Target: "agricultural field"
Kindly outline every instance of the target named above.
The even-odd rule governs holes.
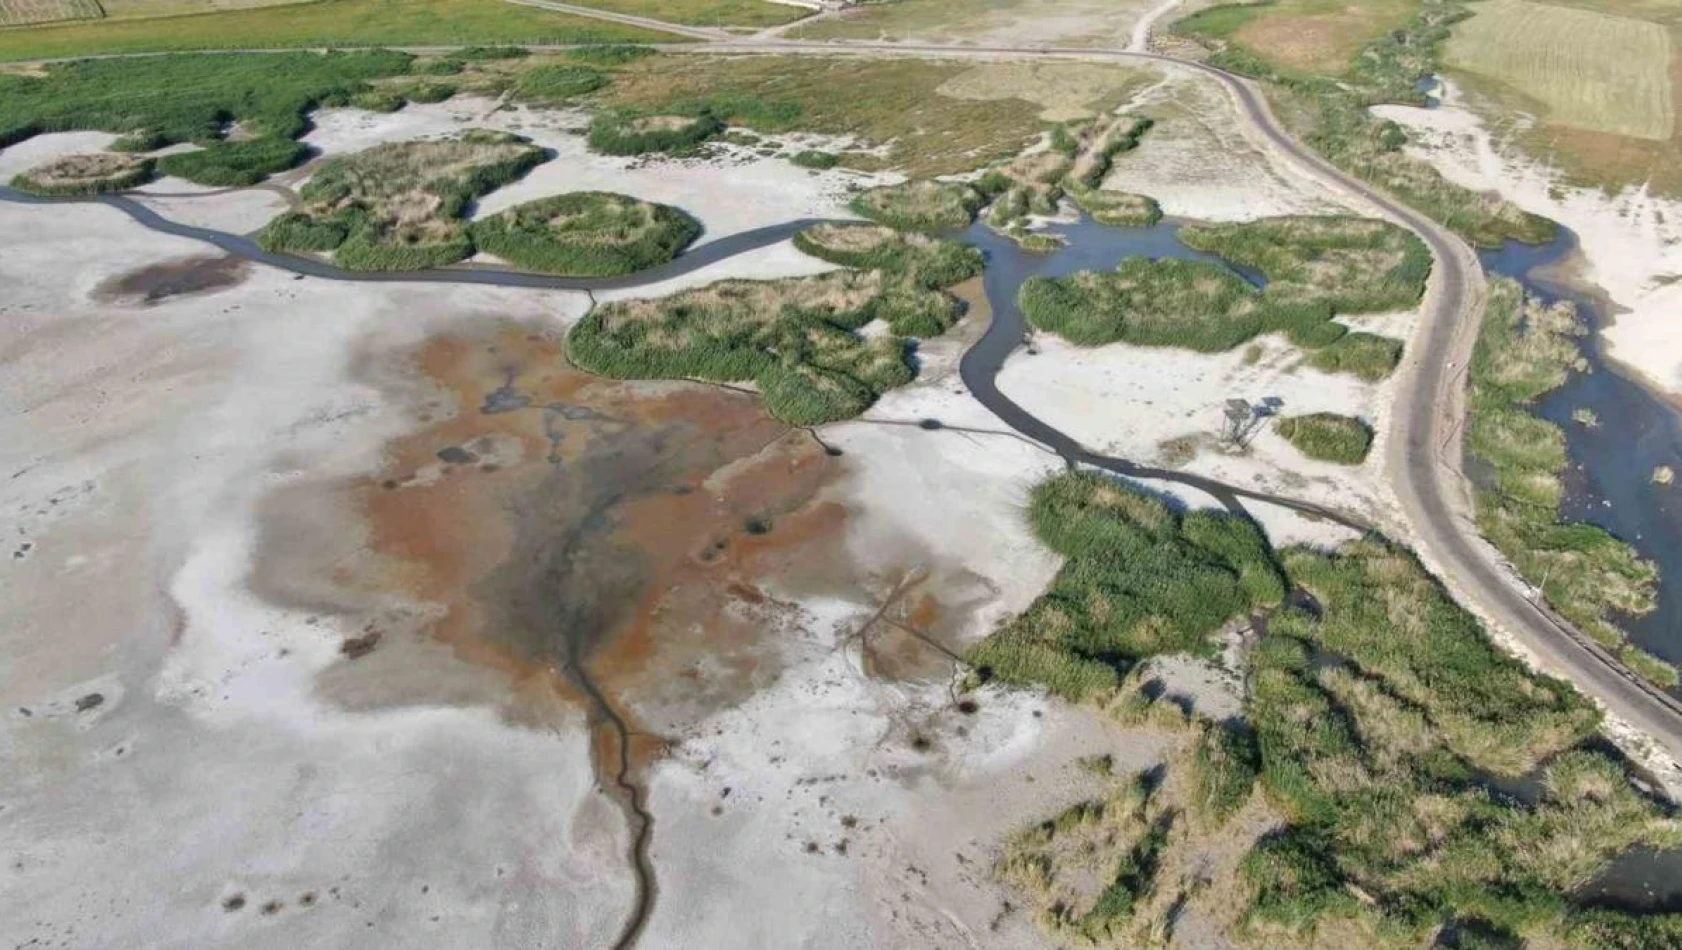
[[[0,61],[72,57],[92,54],[262,48],[498,43],[541,44],[683,42],[671,35],[490,0],[402,0],[401,4],[378,0],[319,0],[305,4],[274,6],[183,16],[108,20],[0,31]]]
[[[98,0],[0,0],[0,27],[22,26],[74,20],[97,19],[106,15]]]
[[[785,24],[812,15],[811,8],[762,0],[583,0],[578,5],[692,26],[760,28]]]
[[[968,65],[957,62],[766,56],[741,57],[661,56],[628,63],[601,94],[609,105],[646,114],[708,114],[728,123],[772,135],[799,131],[847,138],[854,147],[838,151],[842,166],[868,170],[891,168],[915,177],[962,173],[1013,157],[1046,128],[1048,111],[1067,118],[1071,109],[1114,108],[1130,91],[1149,84],[1155,71],[1109,67],[1101,80],[1086,68],[1047,71],[1039,75],[1039,84],[1020,96],[1006,80],[1018,74],[1014,63]],[[1046,105],[1061,87],[1071,93],[1059,108]]]
[[[1365,45],[1406,22],[1420,6],[1420,0],[1367,0],[1355,4],[1341,0],[1277,0],[1271,3],[1218,5],[1175,23],[1176,31],[1232,42],[1280,71],[1301,75],[1340,75],[1349,71]]]
[[[1670,139],[1675,129],[1674,79],[1671,73],[1673,51],[1670,33],[1660,24],[1604,13],[1519,0],[1488,0],[1473,7],[1473,16],[1455,27],[1452,38],[1444,47],[1444,65],[1485,80],[1504,84],[1540,102],[1545,121],[1590,131],[1658,141]]]
[[[944,0],[896,0],[856,6],[833,18],[797,28],[791,35],[803,39],[846,39],[959,42],[986,44],[1125,47],[1136,19],[1156,5],[1159,0],[964,0],[957,4]]]

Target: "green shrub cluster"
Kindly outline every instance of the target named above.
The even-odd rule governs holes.
[[[921,231],[940,231],[961,228],[972,223],[984,200],[982,194],[967,184],[926,180],[913,180],[900,184],[876,187],[863,192],[854,198],[850,206],[855,213],[893,228]]]
[[[1416,947],[1449,921],[1473,921],[1493,937],[1512,942],[1588,925],[1567,896],[1631,847],[1673,847],[1682,842],[1682,826],[1637,791],[1618,762],[1580,747],[1598,726],[1598,712],[1565,683],[1538,676],[1488,642],[1475,620],[1455,605],[1410,556],[1373,539],[1348,545],[1337,554],[1292,549],[1281,557],[1287,575],[1313,598],[1311,605],[1277,613],[1252,656],[1247,717],[1256,732],[1264,788],[1287,820],[1284,828],[1257,846],[1243,865],[1253,895],[1244,921],[1250,936],[1306,946],[1320,933],[1364,933],[1374,947]],[[1493,776],[1522,776],[1539,766],[1536,801],[1527,804],[1493,791]]]
[[[1249,726],[1241,721],[1223,723],[1208,723],[1203,726],[1191,758],[1192,808],[1211,825],[1219,827],[1249,801],[1258,775],[1259,755],[1255,737]]]
[[[579,367],[616,378],[694,379],[756,384],[771,415],[792,425],[815,425],[858,416],[886,390],[909,382],[914,374],[906,340],[894,336],[864,338],[855,331],[877,318],[893,325],[925,322],[933,311],[941,311],[940,327],[948,325],[957,315],[957,302],[938,291],[917,289],[878,271],[840,271],[816,276],[775,281],[729,280],[655,300],[618,301],[598,307],[568,334],[568,356]]]
[[[657,54],[657,50],[647,46],[632,44],[600,44],[573,48],[565,53],[568,58],[591,66],[608,67],[623,65]]]
[[[356,270],[418,270],[462,260],[473,252],[473,244],[461,218],[471,201],[518,177],[545,159],[545,153],[521,137],[474,129],[445,140],[383,144],[357,154],[329,159],[299,192],[303,207],[270,223],[258,235],[259,244],[270,251],[333,251],[336,264]]]
[[[604,87],[610,80],[602,73],[589,67],[573,65],[545,65],[528,69],[521,73],[511,89],[512,97],[520,101],[544,104],[564,102]]]
[[[1492,473],[1476,491],[1477,522],[1488,538],[1565,618],[1616,651],[1626,652],[1628,665],[1661,686],[1675,686],[1676,668],[1627,644],[1614,619],[1620,615],[1637,615],[1654,610],[1657,570],[1631,547],[1595,525],[1560,522],[1559,509],[1563,493],[1559,477],[1568,463],[1563,432],[1554,424],[1530,414],[1529,405],[1564,382],[1570,369],[1582,361],[1576,338],[1586,331],[1569,302],[1548,306],[1527,297],[1519,283],[1503,278],[1492,282],[1469,373],[1467,448]]]
[[[1373,429],[1361,419],[1328,412],[1321,412],[1298,416],[1280,418],[1274,425],[1275,431],[1305,455],[1311,458],[1347,465],[1361,464],[1367,456],[1373,440]]]
[[[234,55],[175,55],[129,59],[86,60],[50,66],[42,77],[0,76],[0,148],[41,133],[80,130],[106,131],[123,136],[125,147],[148,150],[186,141],[205,145],[214,155],[168,157],[173,167],[163,171],[214,185],[252,181],[273,170],[275,157],[286,153],[283,143],[301,136],[307,128],[306,114],[318,104],[341,104],[368,89],[372,80],[406,73],[413,57],[388,50],[350,53],[298,53]],[[252,142],[223,140],[229,123],[236,123]]]
[[[458,90],[454,84],[440,82],[418,82],[401,87],[401,93],[406,101],[417,103],[435,103],[447,100],[454,96]]]
[[[398,91],[392,87],[382,86],[360,92],[351,96],[348,103],[351,107],[379,113],[393,113],[401,110],[407,103],[406,98]]]
[[[1048,591],[1023,613],[973,648],[966,659],[1008,683],[1039,684],[1072,701],[1105,698],[1116,691],[1122,672],[1153,654],[1207,650],[1207,637],[1230,620],[1282,601],[1285,583],[1258,528],[1249,521],[1200,509],[1179,516],[1158,500],[1105,475],[1072,472],[1043,482],[1033,492],[1029,514],[1038,538],[1067,559]]]
[[[202,184],[221,187],[245,187],[264,180],[268,175],[289,169],[302,162],[310,152],[308,147],[292,139],[276,136],[264,136],[252,139],[212,142],[202,150],[165,155],[158,160],[158,168],[163,174],[182,178]]]
[[[826,170],[836,167],[840,162],[839,156],[827,151],[807,149],[796,153],[789,157],[789,161],[793,164],[800,167],[817,170]]]
[[[1553,237],[1555,224],[1491,195],[1481,194],[1451,183],[1432,167],[1403,153],[1407,134],[1393,122],[1372,116],[1369,108],[1381,103],[1423,104],[1424,96],[1415,88],[1418,77],[1439,72],[1438,51],[1452,24],[1467,14],[1461,2],[1427,1],[1407,24],[1373,41],[1355,58],[1353,71],[1347,76],[1299,76],[1278,71],[1231,40],[1231,32],[1253,12],[1237,6],[1214,7],[1175,22],[1174,32],[1203,42],[1214,50],[1210,64],[1270,83],[1274,109],[1298,139],[1303,140],[1343,170],[1374,184],[1481,246],[1497,246],[1509,239],[1542,244]]]
[[[600,153],[612,155],[634,155],[652,153],[685,154],[693,152],[698,146],[724,131],[726,127],[723,121],[709,114],[690,116],[674,114],[668,115],[647,115],[632,110],[600,114],[593,120],[587,138],[588,145]]]
[[[612,276],[636,272],[672,260],[702,232],[699,223],[679,209],[604,192],[578,192],[528,202],[474,223],[469,231],[476,247],[526,269],[568,276]]]
[[[1366,333],[1350,333],[1333,315],[1413,306],[1423,292],[1430,265],[1429,255],[1413,235],[1386,222],[1342,217],[1286,217],[1239,224],[1184,228],[1180,235],[1187,244],[1263,272],[1269,282],[1260,292],[1231,271],[1213,264],[1175,259],[1127,258],[1111,273],[1081,272],[1061,278],[1030,278],[1019,290],[1019,302],[1031,325],[1086,346],[1122,341],[1141,345],[1174,346],[1208,352],[1227,350],[1266,332],[1284,332],[1296,344],[1314,350],[1313,364],[1328,371],[1345,371],[1373,380],[1388,374],[1400,359],[1400,342]]]

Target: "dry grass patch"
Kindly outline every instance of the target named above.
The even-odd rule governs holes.
[[[961,72],[941,84],[935,92],[948,97],[982,101],[997,101],[1010,98],[1021,99],[1042,106],[1039,117],[1048,121],[1067,121],[1092,117],[1120,105],[1132,94],[1154,78],[1150,72],[1110,65],[1068,62],[999,62],[978,64]]]
[[[1348,71],[1365,45],[1403,24],[1421,6],[1418,0],[1276,0],[1266,3],[1219,5],[1187,18],[1175,27],[1197,35],[1231,40],[1278,69],[1300,75],[1340,75]]]
[[[840,155],[842,165],[867,170],[895,169],[920,177],[962,173],[1014,156],[1045,129],[1041,106],[1000,83],[982,100],[978,88],[967,88],[962,96],[942,94],[942,86],[975,68],[957,61],[759,56],[741,57],[658,56],[625,66],[607,94],[612,105],[646,114],[709,114],[729,123],[772,135],[796,131],[852,137],[861,149]],[[1150,73],[1114,67],[1117,82],[1135,83]]]
[[[84,19],[99,19],[105,14],[97,0],[0,0],[0,26],[16,26]]]
[[[154,164],[150,158],[133,155],[101,153],[62,157],[29,170],[13,178],[12,185],[22,191],[40,195],[57,196],[88,195],[127,190],[150,181],[154,174]]]
[[[1447,65],[1513,87],[1544,104],[1547,120],[1580,129],[1654,140],[1669,140],[1675,127],[1670,69],[1673,52],[1669,32],[1660,24],[1600,12],[1515,0],[1490,0],[1475,7],[1475,15],[1457,26],[1444,51]]]

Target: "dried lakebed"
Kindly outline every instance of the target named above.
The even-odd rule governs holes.
[[[770,420],[750,394],[686,384],[605,381],[568,369],[554,331],[487,319],[476,332],[433,339],[402,359],[458,410],[390,446],[385,471],[351,484],[293,486],[277,491],[267,504],[264,551],[253,584],[270,601],[367,618],[356,660],[324,675],[322,690],[353,709],[431,701],[483,701],[485,686],[406,633],[426,628],[461,657],[508,674],[519,687],[511,715],[541,725],[555,696],[587,711],[597,778],[627,816],[638,896],[618,942],[628,946],[647,920],[658,887],[648,853],[654,818],[645,805],[644,773],[664,751],[660,736],[737,701],[777,675],[777,655],[766,643],[788,611],[753,582],[764,575],[820,591],[839,585],[870,588],[914,631],[934,631],[933,643],[882,637],[868,663],[888,675],[929,675],[931,661],[962,645],[939,636],[961,626],[964,596],[920,580],[941,566],[907,562],[893,584],[849,559],[834,541],[847,511],[818,495],[843,464],[818,441]],[[1049,448],[1067,463],[1184,485],[1240,513],[1246,500],[1263,501],[1359,528],[1360,521],[1321,506],[1097,454],[1000,394],[993,377],[1025,336],[1015,291],[1026,277],[1112,267],[1132,255],[1214,260],[1177,242],[1175,221],[1137,230],[1081,222],[1053,226],[1070,245],[1039,256],[980,226],[961,235],[989,255],[985,287],[993,319],[961,362],[961,376],[975,397],[1020,434]],[[351,273],[317,260],[263,252],[246,237],[175,223],[130,198],[94,198],[156,231],[209,243],[235,258],[327,280],[453,282],[561,290],[626,288],[654,283],[789,237],[812,222],[792,222],[701,245],[667,265],[625,278],[572,280],[496,269],[452,267],[415,273]],[[129,299],[215,289],[234,265],[223,263],[141,276],[107,290]],[[365,520],[376,559],[358,572],[329,557],[345,512]],[[447,609],[440,617],[387,616],[373,593],[395,588]],[[698,692],[694,673],[705,659],[709,673]],[[42,202],[0,189],[0,200]]]

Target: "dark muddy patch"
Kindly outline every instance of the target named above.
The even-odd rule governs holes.
[[[144,267],[109,279],[95,288],[94,298],[105,302],[155,304],[171,297],[211,293],[242,284],[249,276],[253,269],[249,261],[230,255],[198,256]]]

